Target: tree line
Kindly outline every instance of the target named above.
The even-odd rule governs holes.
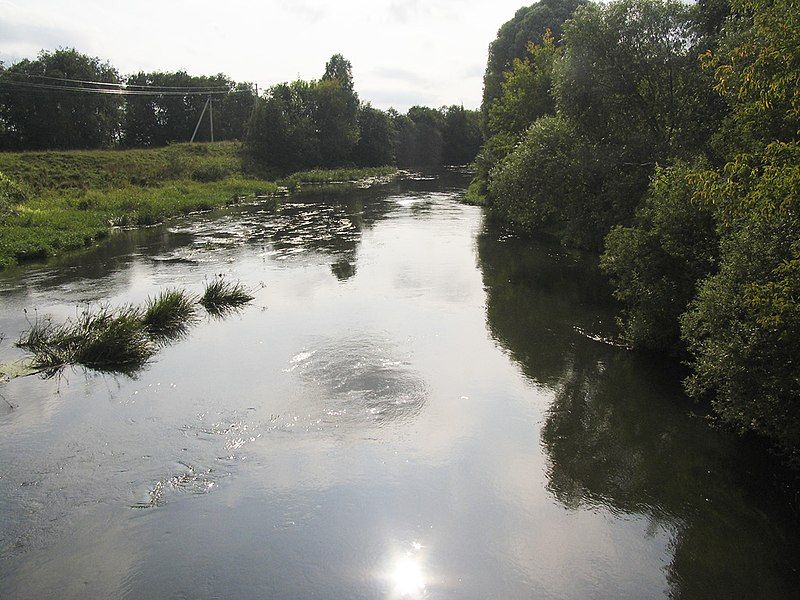
[[[621,304],[620,327],[627,342],[635,348],[679,355],[692,369],[686,388],[693,397],[709,399],[721,420],[742,431],[765,435],[796,460],[800,460],[800,175],[800,14],[793,0],[702,0],[693,6],[674,0],[620,0],[605,4],[571,0],[544,0],[520,11],[502,28],[490,51],[482,110],[488,138],[475,162],[476,176],[469,193],[484,196],[492,214],[524,232],[550,234],[568,245],[595,250]]]
[[[263,167],[280,172],[303,169],[319,165],[328,167],[346,164],[369,166],[396,164],[403,166],[435,166],[445,164],[468,164],[474,159],[483,141],[480,114],[456,105],[437,109],[415,105],[403,115],[394,110],[382,111],[360,101],[354,87],[351,63],[337,53],[327,63],[322,79],[309,81],[299,80],[274,86],[258,99],[249,124],[245,148]]]
[[[234,81],[225,75],[196,76],[183,72],[139,72],[124,78],[110,63],[71,49],[41,52],[36,59],[23,59],[6,68],[0,63],[0,150],[29,150],[155,147],[189,140],[210,96],[212,102],[215,140],[242,140],[255,166],[274,173],[321,166],[376,165],[427,166],[471,163],[483,142],[480,113],[455,105],[438,109],[414,106],[405,115],[393,110],[381,111],[360,100],[354,88],[351,63],[338,54],[331,57],[320,80],[281,83],[257,97],[253,84]],[[196,133],[198,142],[210,140],[209,115]]]

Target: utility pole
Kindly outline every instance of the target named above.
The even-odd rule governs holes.
[[[193,143],[206,110],[208,108],[210,101],[210,96],[204,105],[203,109],[197,123],[191,138],[190,142]],[[212,132],[213,130],[213,123],[212,125]],[[213,133],[212,136],[213,138]]]
[[[214,143],[214,133],[213,110],[213,101],[209,96],[210,118],[210,141]]]

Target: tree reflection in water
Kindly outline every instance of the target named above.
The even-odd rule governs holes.
[[[712,429],[700,407],[691,405],[681,392],[679,368],[593,339],[613,336],[613,303],[593,259],[540,242],[519,240],[490,223],[478,239],[478,255],[487,295],[487,318],[490,332],[532,382],[549,390],[554,397],[541,432],[541,442],[548,459],[548,488],[556,500],[571,510],[604,508],[623,520],[626,515],[641,515],[674,532],[668,577],[674,597],[776,597],[797,589],[800,558],[798,527],[786,497],[768,474],[776,469],[763,452],[734,436]]]

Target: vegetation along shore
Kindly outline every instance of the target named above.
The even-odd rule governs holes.
[[[152,225],[173,216],[225,206],[249,196],[274,196],[310,184],[350,181],[389,176],[398,171],[393,167],[370,167],[299,172],[272,181],[246,174],[242,162],[241,144],[234,141],[197,144],[174,144],[164,148],[133,150],[103,150],[0,153],[0,269],[26,260],[43,258],[87,246],[107,236],[113,226],[135,227]]]

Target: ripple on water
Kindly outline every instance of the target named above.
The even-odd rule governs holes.
[[[138,509],[152,508],[164,505],[169,494],[179,492],[191,494],[207,494],[215,487],[216,483],[212,475],[213,469],[198,470],[193,466],[181,463],[186,470],[168,477],[158,480],[147,492],[146,496],[140,501],[135,503],[130,507]]]
[[[300,378],[304,386],[316,388],[315,396],[320,398],[325,422],[339,424],[368,422],[380,426],[412,418],[420,412],[427,399],[427,389],[423,379],[401,355],[388,343],[382,344],[366,337],[360,338],[330,340],[311,350],[304,350],[291,358],[288,366],[284,371]]]

